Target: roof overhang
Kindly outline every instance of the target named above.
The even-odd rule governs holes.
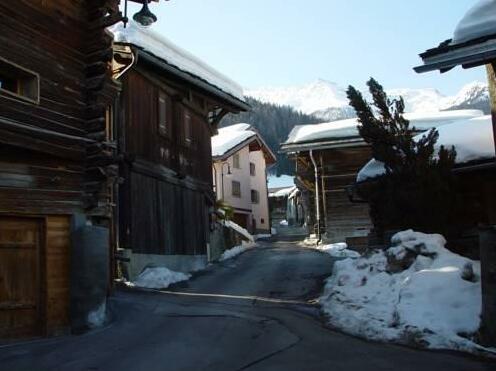
[[[437,70],[441,72],[445,72],[459,65],[465,68],[470,68],[496,62],[496,35],[492,35],[486,37],[470,41],[460,44],[450,45],[451,40],[448,40],[436,48],[430,49],[419,55],[425,64],[413,68],[418,73],[422,73]]]
[[[135,51],[138,60],[142,60],[153,65],[161,70],[174,76],[192,85],[218,100],[222,101],[225,105],[229,107],[232,112],[247,111],[252,108],[249,104],[222,90],[197,76],[182,70],[173,65],[133,44],[127,43],[114,43],[118,45],[127,45],[132,46]]]
[[[350,138],[346,138],[336,139],[325,141],[316,142],[298,143],[283,143],[281,146],[280,152],[285,153],[303,152],[313,150],[318,150],[333,149],[354,147],[363,146],[367,145],[364,140],[360,137],[352,137]]]
[[[215,156],[212,157],[213,161],[223,161],[225,160],[243,148],[250,145],[254,143],[258,144],[258,147],[264,154],[265,159],[268,166],[277,162],[277,158],[270,148],[264,141],[261,136],[256,133],[254,135],[246,139],[230,149],[221,155]]]

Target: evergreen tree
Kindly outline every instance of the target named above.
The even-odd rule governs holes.
[[[347,93],[350,104],[357,112],[360,134],[371,147],[373,157],[384,164],[386,174],[359,187],[360,194],[369,201],[371,217],[375,228],[380,236],[387,229],[402,229],[411,228],[427,232],[450,233],[451,216],[455,214],[453,210],[457,203],[454,180],[452,174],[456,153],[454,148],[448,149],[441,147],[435,154],[435,146],[439,135],[436,129],[431,129],[418,141],[412,140],[417,131],[404,116],[404,99],[389,99],[380,84],[375,79],[370,79],[367,84],[373,101],[372,107],[357,89],[349,85]]]

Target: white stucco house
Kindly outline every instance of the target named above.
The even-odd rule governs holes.
[[[270,233],[270,228],[267,179],[267,167],[276,162],[276,157],[256,130],[249,125],[242,123],[219,129],[217,135],[212,138],[213,176],[214,191],[218,200],[222,200],[234,209],[233,221],[255,234]]]

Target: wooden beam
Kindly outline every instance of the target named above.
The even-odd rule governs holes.
[[[495,152],[496,150],[496,61],[491,64],[487,64],[486,67],[488,83],[489,94],[491,110],[492,119],[493,133],[493,138],[495,145]]]

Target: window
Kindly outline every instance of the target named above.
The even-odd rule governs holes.
[[[232,196],[240,198],[241,196],[241,186],[240,182],[236,181],[232,181]]]
[[[158,95],[158,126],[159,134],[162,135],[167,135],[168,131],[168,118],[169,104],[169,100],[167,96],[164,92],[160,91]]]
[[[261,218],[261,224],[265,224],[265,222],[264,218]]]
[[[238,153],[237,153],[233,155],[233,167],[237,169],[238,169],[242,168],[240,166],[240,158]]]
[[[184,138],[186,145],[191,146],[193,142],[192,133],[192,118],[191,113],[187,110],[185,108],[184,115]]]
[[[0,92],[12,96],[26,100],[38,104],[39,102],[39,75],[10,62],[0,57]]]
[[[251,162],[250,163],[250,174],[251,176],[255,176],[256,175],[256,171],[255,164]]]
[[[259,202],[259,192],[256,190],[251,190],[251,202],[255,204],[258,204]]]

